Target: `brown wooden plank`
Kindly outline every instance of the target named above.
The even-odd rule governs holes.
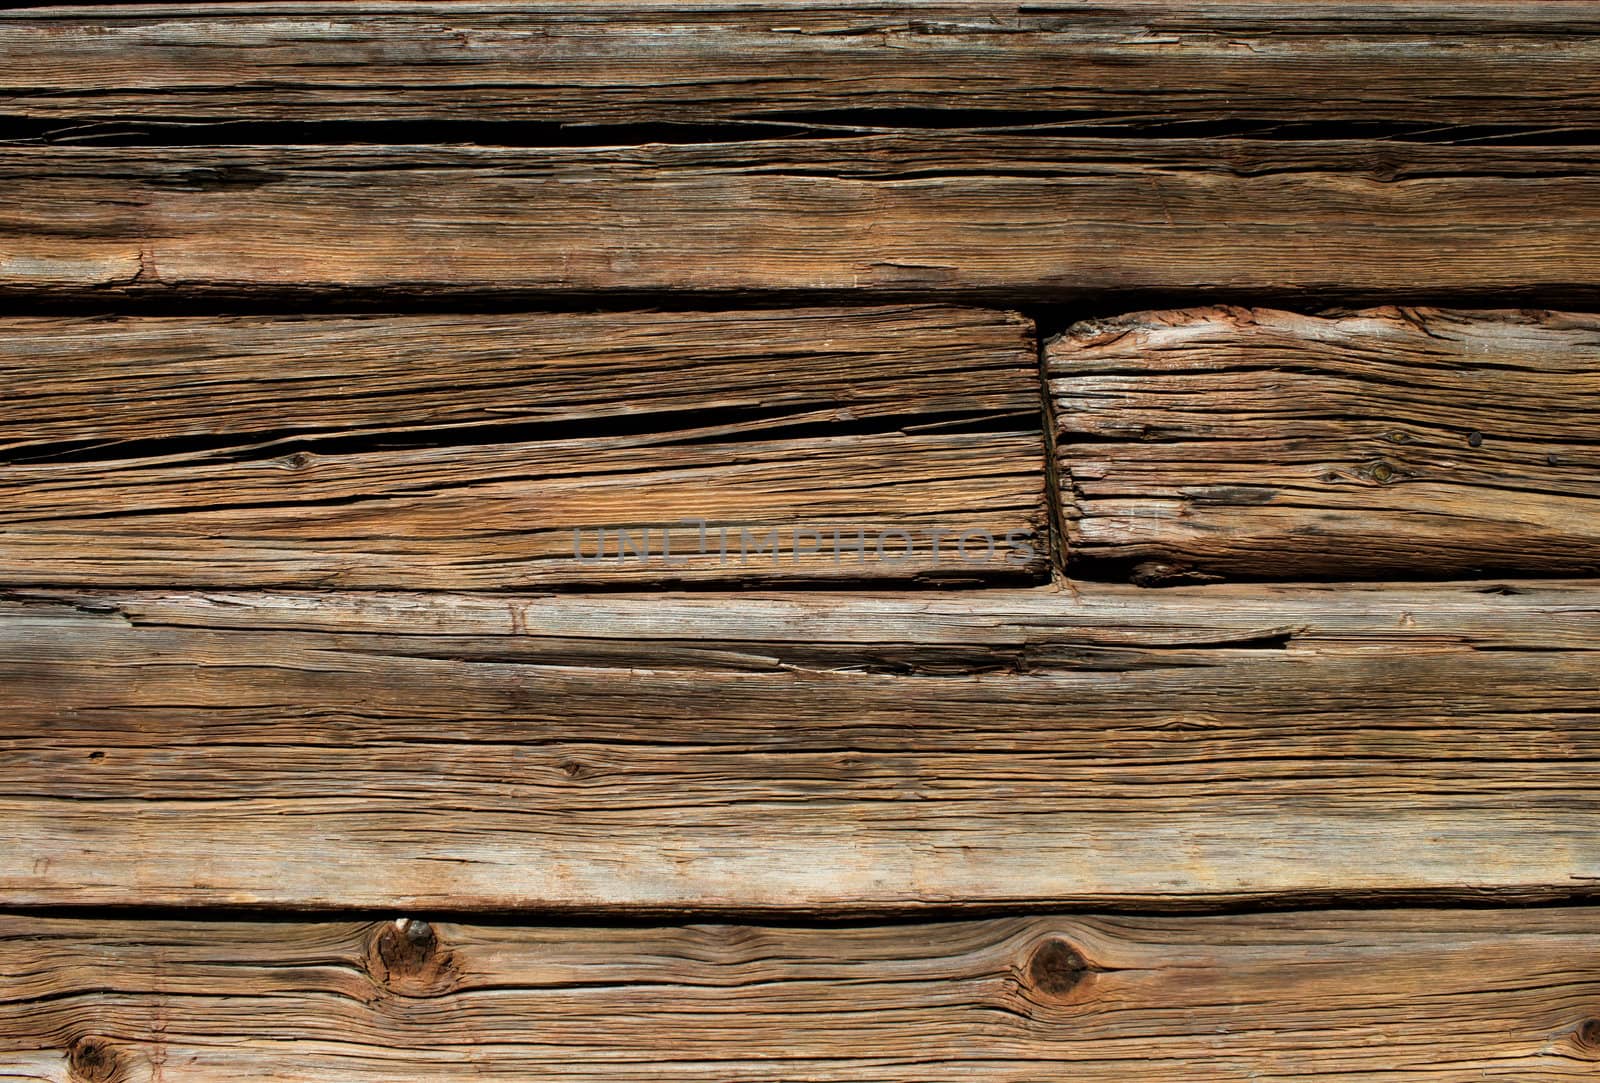
[[[1067,545],[1076,559],[1122,561],[1144,582],[1212,576],[1261,578],[1465,575],[1514,569],[1525,574],[1593,574],[1600,565],[1600,317],[1556,312],[1468,312],[1390,307],[1325,318],[1261,309],[1213,308],[1147,313],[1084,323],[1053,341],[1048,350],[1058,455]]]
[[[1288,894],[1320,899],[1428,891],[1469,897],[1556,898],[1600,884],[1599,586],[1583,584],[1396,587],[1181,587],[1166,591],[1078,584],[1072,590],[525,597],[385,594],[13,594],[1,609],[0,905],[191,904],[218,905],[835,909],[1112,901],[1178,905]]]
[[[1590,288],[1600,283],[1600,147],[1450,147],[1364,141],[1133,140],[932,134],[623,148],[388,147],[8,148],[0,151],[0,292],[169,295],[175,291],[267,292],[331,290],[558,292],[816,291],[991,297],[1007,303],[1123,290],[1256,291],[1274,296],[1379,291],[1396,300],[1449,289],[1463,296]]]
[[[371,923],[226,922],[0,917],[0,1072],[12,1078],[130,1083],[149,1080],[439,1081],[465,1079],[756,1081],[1095,1081],[1400,1080],[1427,1083],[1592,1080],[1600,1057],[1600,910],[1421,910],[1168,917],[1048,916],[918,924],[809,927],[705,924],[653,927],[475,925],[410,917]]]
[[[1134,0],[1055,7],[975,0],[953,3],[796,0],[596,3],[591,0],[456,3],[256,3],[23,8],[0,15],[0,64],[8,114],[67,122],[98,119],[325,120],[713,121],[792,116],[860,121],[890,110],[1017,110],[1067,121],[1394,120],[1414,123],[1592,125],[1600,118],[1592,75],[1600,64],[1600,16],[1587,4],[1376,2],[1212,2],[1182,5]]]
[[[9,399],[0,430],[0,579],[9,583],[180,584],[440,588],[700,581],[1037,578],[1047,571],[1039,378],[1029,321],[1004,313],[911,306],[881,309],[319,318],[12,319],[0,322],[0,366]]]

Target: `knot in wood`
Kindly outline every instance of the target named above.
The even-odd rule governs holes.
[[[1360,153],[1363,168],[1372,179],[1381,183],[1393,183],[1403,177],[1410,163],[1405,155],[1380,142],[1375,142],[1363,149]],[[1403,317],[1409,315],[1410,309],[1399,309],[1400,313]]]
[[[127,1076],[116,1050],[107,1042],[100,1038],[86,1037],[73,1042],[68,1052],[68,1064],[72,1083],[123,1083]]]
[[[1593,1059],[1600,1060],[1600,1018],[1590,1018],[1583,1021],[1576,1029],[1574,1033],[1574,1038],[1582,1054]]]
[[[369,948],[368,969],[374,980],[386,988],[404,995],[431,995],[446,991],[453,985],[453,964],[450,953],[441,949],[435,929],[426,921],[413,918],[401,918],[379,926]]]
[[[1051,996],[1064,996],[1076,988],[1093,969],[1084,956],[1071,944],[1059,938],[1050,938],[1035,948],[1028,962],[1027,975],[1030,985],[1036,990]]]

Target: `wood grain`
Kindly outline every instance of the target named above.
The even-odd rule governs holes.
[[[136,921],[0,916],[0,1073],[9,1078],[134,1083],[152,1080],[439,1081],[473,1079],[808,1081],[1126,1081],[1131,1074],[1168,1083],[1307,1079],[1353,1081],[1377,1077],[1421,1083],[1592,1080],[1600,1055],[1600,910],[1314,912],[1215,917],[1029,917],[930,924],[799,927],[705,924],[653,927],[475,925],[403,916],[376,923]]]
[[[980,297],[1008,304],[1129,290],[1255,292],[1276,297],[1378,292],[1395,301],[1448,290],[1462,296],[1591,290],[1600,283],[1600,147],[1450,147],[1363,141],[1092,139],[948,133],[620,148],[388,147],[0,148],[0,294],[155,295],[214,293],[318,296],[325,290],[607,294],[727,292]]]
[[[0,51],[8,114],[55,120],[498,120],[609,123],[664,120],[696,122],[795,117],[870,123],[887,110],[1006,111],[1064,123],[1207,121],[1219,119],[1390,120],[1414,123],[1592,125],[1600,118],[1592,77],[1600,58],[1600,17],[1585,3],[1418,3],[1212,2],[1182,5],[1135,0],[1053,7],[995,3],[780,0],[679,3],[543,0],[537,3],[263,3],[30,7],[0,16]]]
[[[881,309],[317,318],[53,318],[0,320],[0,372],[9,398],[0,436],[0,578],[12,584],[261,585],[427,588],[493,588],[629,582],[910,579],[958,581],[1042,576],[1047,570],[1039,379],[1030,323],[1007,313],[911,306]]]
[[[1145,581],[1221,576],[1249,578],[1459,576],[1514,569],[1522,573],[1595,574],[1600,562],[1600,317],[1529,311],[1469,312],[1392,307],[1323,318],[1262,309],[1212,308],[1146,313],[1083,323],[1049,344],[1048,359],[1061,484],[1069,487],[1062,530],[1075,559],[1124,563]]]
[[[233,905],[845,910],[1111,901],[1182,907],[1256,897],[1352,898],[1430,891],[1446,897],[1562,898],[1600,883],[1599,590],[1592,584],[1478,584],[1425,587],[1091,587],[1014,591],[550,596],[361,594],[13,593],[0,610],[5,733],[0,738],[0,905]]]

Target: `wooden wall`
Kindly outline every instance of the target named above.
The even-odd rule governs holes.
[[[243,0],[227,3],[25,4],[0,11],[0,998],[0,1079],[72,1083],[529,1080],[814,1083],[1592,1080],[1600,1070],[1600,175],[1600,4],[1276,1],[1032,5],[864,0]]]

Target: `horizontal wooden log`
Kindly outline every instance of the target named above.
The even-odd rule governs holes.
[[[12,593],[0,608],[0,678],[6,722],[0,744],[0,905],[175,904],[489,908],[562,907],[846,909],[1116,901],[1178,906],[1257,897],[1349,898],[1389,892],[1555,899],[1600,884],[1600,586],[1479,584],[1408,588],[1073,586],[1072,590],[523,597],[501,595]]]
[[[1424,910],[1167,917],[1029,917],[930,924],[799,927],[706,924],[654,927],[473,925],[403,916],[376,923],[133,921],[0,916],[0,1073],[12,1078],[131,1083],[158,1079],[439,1082],[461,1079],[805,1081],[1126,1081],[1131,1075],[1171,1083],[1300,1078],[1465,1083],[1487,1079],[1591,1081],[1600,1058],[1600,910]]]
[[[14,319],[0,322],[0,373],[8,392],[0,432],[0,580],[14,584],[267,585],[463,589],[629,582],[1040,578],[1048,568],[1038,365],[1029,322],[1006,313],[904,306],[900,308],[758,312],[305,318]]]
[[[1273,296],[1379,291],[1396,300],[1449,290],[1463,296],[1538,290],[1587,291],[1600,284],[1600,147],[1449,147],[1364,141],[1132,140],[954,134],[907,135],[624,148],[384,147],[4,148],[0,157],[0,292],[69,294],[358,290],[631,293],[775,291],[1000,298],[1003,303],[1130,290],[1251,291]]]
[[[1064,501],[1064,534],[1075,559],[1121,561],[1145,581],[1221,576],[1250,578],[1462,576],[1515,569],[1523,573],[1590,574],[1600,571],[1600,317],[1554,312],[1473,312],[1386,308],[1324,318],[1267,310],[1211,308],[1140,314],[1082,324],[1050,343],[1048,361]]]
[[[538,3],[255,3],[22,8],[0,16],[6,113],[57,120],[358,120],[464,119],[601,122],[812,117],[912,109],[1022,111],[1073,120],[1366,119],[1468,124],[1594,124],[1600,115],[1591,75],[1600,63],[1600,17],[1585,4],[1362,2],[1212,2],[1182,5],[1134,0],[1055,7],[994,3],[779,0],[683,3],[546,0]]]

